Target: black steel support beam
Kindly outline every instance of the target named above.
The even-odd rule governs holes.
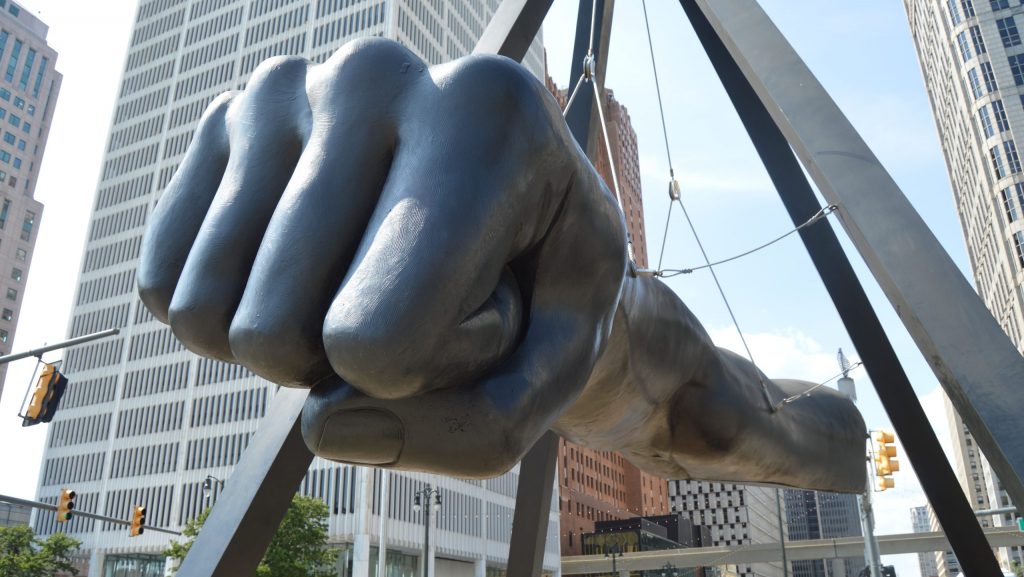
[[[509,577],[537,577],[541,575],[557,459],[559,436],[549,431],[535,445],[521,463],[507,573]],[[591,49],[596,57],[596,80],[603,83],[614,4],[614,0],[580,0],[573,57],[568,89],[570,93],[583,72],[583,61]],[[580,89],[566,118],[569,128],[581,147],[593,160],[598,140],[599,121],[594,103],[593,84],[585,83]],[[597,16],[593,20],[593,45],[591,39],[592,7],[597,7]],[[523,35],[532,38],[536,31],[527,29]]]
[[[580,146],[596,166],[597,150],[599,139],[594,136],[600,133],[600,121],[594,102],[594,85],[590,82],[585,82],[580,88],[572,107],[565,116],[567,124]],[[596,5],[596,16],[593,20],[593,52],[596,57],[596,80],[604,95],[604,82],[610,39],[610,32],[614,7],[614,0],[597,0]],[[590,0],[580,0],[578,13],[573,55],[567,95],[571,94],[573,89],[583,73],[584,60],[591,48],[590,42],[593,8],[595,3]]]
[[[929,423],[917,397],[863,289],[828,220],[800,230],[801,237],[841,317],[937,515],[967,576],[1001,575],[992,552]],[[803,223],[821,207],[792,150],[793,135],[782,131],[769,111],[779,109],[771,91],[754,89],[752,78],[768,72],[744,60],[747,48],[740,49],[728,39],[737,34],[763,36],[760,50],[767,50],[766,58],[778,58],[781,64],[774,72],[789,82],[789,98],[800,97],[803,109],[793,114],[829,111],[818,123],[846,122],[823,89],[810,90],[806,78],[811,74],[756,2],[680,0],[794,223]],[[725,4],[742,6],[742,14],[729,12],[730,22],[713,27],[708,17],[712,5],[719,7]],[[863,155],[847,166],[844,182],[847,186],[863,177]],[[840,214],[847,219],[845,193],[828,200],[838,204]],[[892,210],[887,202],[876,205],[874,211]],[[830,153],[842,155],[846,147],[837,147]],[[747,26],[733,29],[741,18]],[[812,175],[822,172],[809,165]]]
[[[313,458],[303,440],[300,429],[300,414],[309,391],[305,389],[291,389],[281,388],[274,397],[270,408],[227,483],[217,502],[177,573],[178,577],[236,577],[242,575],[253,575],[288,508],[297,489]]]
[[[519,478],[507,567],[507,577],[540,577],[542,573],[551,502],[553,494],[559,442],[559,436],[549,431],[541,437],[520,464]]]
[[[1024,405],[1024,359],[1007,337],[976,293],[905,196],[844,115],[757,3],[749,0],[695,0],[699,6],[827,200],[840,207],[839,217],[844,229],[874,275],[1015,504],[1024,502],[1024,436],[1020,432],[1020,407]]]
[[[499,54],[521,62],[539,31],[542,23],[554,0],[505,0],[498,8],[473,50],[473,54]]]

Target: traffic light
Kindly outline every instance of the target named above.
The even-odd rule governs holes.
[[[60,494],[57,512],[57,522],[61,523],[66,522],[72,519],[75,506],[76,491],[68,489],[63,489]]]
[[[875,442],[874,459],[874,466],[876,481],[876,487],[878,491],[894,488],[894,481],[891,475],[899,469],[899,463],[895,458],[897,454],[897,450],[895,446],[895,437],[893,433],[888,431],[875,431],[872,436]]]
[[[146,506],[137,505],[133,507],[133,512],[130,530],[130,536],[133,537],[138,536],[143,534],[146,520]]]
[[[68,380],[63,374],[59,372],[54,364],[44,364],[44,368],[40,374],[28,406],[23,417],[22,426],[30,426],[40,423],[47,423],[51,421],[68,384]]]

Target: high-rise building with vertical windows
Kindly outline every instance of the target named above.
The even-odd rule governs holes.
[[[668,484],[671,510],[688,518],[695,525],[704,525],[710,527],[712,546],[735,546],[766,543],[779,543],[781,535],[787,531],[784,509],[781,504],[781,489],[731,483],[682,480],[669,480]],[[737,577],[782,577],[790,573],[789,568],[784,569],[780,563],[739,564],[736,569]]]
[[[1024,7],[1019,0],[904,0],[926,87],[930,99],[977,290],[989,310],[1020,351],[1024,349],[1024,173],[1018,141],[1024,145],[1024,45],[1020,27],[1024,25]],[[951,404],[947,401],[956,464],[962,487],[975,509],[1009,505],[1009,498]],[[1004,569],[1022,560],[1020,548],[1001,548],[998,553]],[[1014,523],[1009,514],[991,518],[996,527]]]
[[[141,304],[135,291],[135,273],[142,234],[152,210],[182,158],[205,107],[223,91],[243,88],[258,63],[274,55],[298,55],[320,63],[347,41],[368,35],[397,39],[428,62],[437,63],[470,53],[500,0],[143,0],[139,1],[95,200],[69,333],[71,338],[111,327],[122,327],[119,337],[77,347],[66,354],[64,369],[74,381],[48,434],[38,489],[39,499],[52,504],[61,488],[76,489],[78,509],[127,520],[134,504],[147,505],[149,525],[177,529],[217,499],[221,479],[230,486],[233,469],[273,399],[276,387],[238,366],[192,356]],[[413,510],[413,494],[428,482],[441,489],[442,502],[430,542],[438,574],[489,576],[505,567],[518,476],[516,470],[489,481],[470,481],[399,472],[390,476],[385,538],[389,565],[414,570],[423,560],[424,514]],[[332,544],[341,550],[337,574],[363,576],[375,566],[380,522],[380,472],[317,459],[300,485],[301,492],[324,500],[330,508],[329,531]],[[152,531],[131,540],[125,527],[78,517],[58,527],[52,513],[42,511],[34,521],[39,532],[67,531],[83,542],[90,576],[106,575],[115,570],[162,568],[167,535]],[[553,571],[558,565],[557,510],[551,510],[545,567]],[[22,120],[43,129],[43,102],[50,85],[45,83],[34,115],[17,111]],[[543,54],[539,38],[530,49],[525,64],[540,77]],[[21,80],[27,45],[19,61],[12,57],[15,86]],[[32,172],[17,173],[19,203]],[[20,225],[25,209],[11,207],[9,226]],[[34,75],[29,75],[28,97],[39,84]]]
[[[0,0],[0,136],[4,139],[0,143],[0,290],[4,291],[0,304],[0,355],[9,353],[16,330],[43,207],[33,196],[62,79],[61,74],[55,70],[57,54],[47,43],[48,26],[14,2]],[[0,364],[0,395],[3,394],[6,366]]]
[[[920,506],[911,509],[912,524],[913,532],[918,533],[926,533],[932,531],[929,519],[928,506]],[[937,558],[935,552],[918,552],[920,572],[921,577],[939,577]]]
[[[862,535],[857,499],[857,495],[830,492],[795,489],[787,489],[783,491],[784,498],[788,540],[793,541],[858,536]],[[864,564],[864,557],[842,559],[798,560],[792,562],[792,577],[836,577],[857,575]]]

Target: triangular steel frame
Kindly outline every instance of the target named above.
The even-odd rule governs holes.
[[[863,140],[755,0],[680,0],[795,224],[801,223],[821,208],[801,168],[801,162],[827,200],[838,207],[839,220],[894,306],[1015,503],[1024,503],[1024,435],[1019,434],[1017,410],[1024,405],[1024,360]],[[857,349],[966,576],[1002,576],[992,552],[906,376],[830,224],[826,220],[799,233]],[[306,390],[281,390],[178,573],[182,577],[226,577],[253,573],[312,459],[297,430]],[[511,577],[540,577],[558,448],[558,436],[547,432],[522,462],[507,575]],[[521,62],[554,0],[503,0],[473,53],[497,53]],[[580,0],[572,78],[578,77],[588,43],[591,10],[596,8],[599,22],[594,40],[602,80],[614,0]],[[582,94],[567,121],[585,151],[597,129],[587,96]]]

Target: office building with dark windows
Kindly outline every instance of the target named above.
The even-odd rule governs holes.
[[[55,70],[57,54],[47,43],[48,26],[16,3],[6,0],[0,0],[0,141],[0,289],[3,293],[0,305],[0,355],[10,353],[18,322],[36,239],[44,205],[34,198],[35,188],[62,79],[61,74]],[[3,395],[6,366],[0,364],[0,395]]]
[[[127,520],[134,505],[146,505],[148,525],[178,529],[217,500],[222,484],[231,487],[233,469],[274,399],[277,387],[238,366],[194,356],[139,303],[134,280],[141,239],[147,220],[186,151],[202,112],[219,93],[244,88],[252,72],[265,58],[294,54],[321,63],[349,40],[372,36],[396,39],[432,65],[471,53],[500,0],[139,0],[94,204],[68,337],[76,337],[112,327],[123,327],[119,336],[71,349],[64,359],[64,371],[74,380],[48,433],[37,493],[40,501],[54,503],[61,488],[76,489],[78,509]],[[340,550],[336,575],[363,577],[375,574],[382,522],[390,574],[422,573],[425,512],[413,510],[414,494],[428,483],[441,490],[442,506],[434,513],[427,559],[437,575],[500,577],[506,565],[518,470],[484,482],[401,472],[388,474],[387,515],[381,515],[382,474],[374,469],[334,463],[317,458],[298,490],[328,503],[330,545]],[[126,527],[79,517],[58,526],[51,512],[38,513],[35,525],[41,535],[63,530],[83,542],[85,574],[93,576],[161,571],[169,536],[152,530],[131,539]],[[37,107],[34,117],[15,108],[14,100],[0,104],[36,128],[43,128],[47,75],[38,100],[32,100],[41,53],[29,75],[27,103]],[[548,572],[558,568],[558,515],[552,506],[544,566]],[[539,77],[543,72],[543,52],[538,37],[524,62]],[[12,91],[17,94],[29,48],[27,43],[15,64]],[[11,206],[6,229],[20,231],[26,208]],[[18,203],[30,186],[31,170],[13,171],[17,179]],[[12,28],[2,62],[12,53],[15,33]],[[27,133],[11,125],[16,144]],[[44,69],[52,74],[52,55]]]

